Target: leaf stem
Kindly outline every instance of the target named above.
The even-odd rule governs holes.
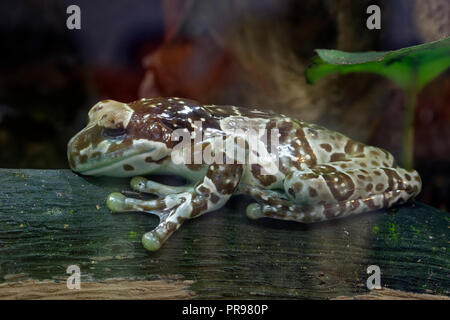
[[[402,163],[405,169],[409,170],[413,168],[414,142],[414,127],[415,109],[417,104],[417,100],[418,92],[414,86],[406,90],[406,107],[404,116],[403,131],[403,146]]]

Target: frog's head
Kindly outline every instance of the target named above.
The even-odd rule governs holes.
[[[110,100],[101,101],[90,109],[87,126],[72,138],[68,144],[68,160],[73,171],[88,175],[102,175],[124,177],[149,173],[157,169],[169,157],[173,143],[171,139],[172,128],[166,125],[158,116],[158,111],[145,105],[147,100],[143,100],[128,104]]]

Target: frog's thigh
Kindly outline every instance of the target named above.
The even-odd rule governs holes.
[[[333,203],[327,203],[311,205],[300,205],[288,200],[277,204],[269,204],[269,202],[260,201],[257,203],[250,204],[247,208],[247,216],[252,219],[256,219],[266,217],[277,219],[295,221],[305,223],[319,222],[344,217],[350,215],[376,210],[384,207],[384,202],[388,199],[392,199],[398,195],[394,192],[388,192],[381,194],[375,194],[363,199],[351,200]]]
[[[179,193],[183,192],[192,191],[194,186],[191,184],[180,186],[170,186],[166,185],[147,179],[143,177],[138,176],[131,179],[130,184],[131,188],[136,191],[158,195],[162,196]]]

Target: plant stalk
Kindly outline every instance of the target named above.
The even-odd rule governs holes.
[[[413,169],[414,145],[414,126],[415,110],[417,103],[417,91],[414,87],[410,89],[406,90],[406,106],[404,118],[403,131],[403,145],[402,164],[405,169],[409,170]]]

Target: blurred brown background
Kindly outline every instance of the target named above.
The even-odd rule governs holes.
[[[401,151],[401,131],[404,103],[403,93],[391,82],[376,75],[360,74],[331,76],[312,86],[305,83],[304,72],[317,48],[333,48],[349,51],[392,50],[439,39],[450,35],[450,2],[446,0],[359,0],[304,0],[236,0],[224,1],[190,0],[71,1],[67,0],[3,1],[0,5],[0,32],[2,49],[0,53],[0,168],[67,168],[66,145],[71,136],[83,127],[88,109],[99,100],[106,98],[129,101],[142,97],[173,96],[192,98],[204,103],[232,104],[270,109],[308,121],[319,123],[364,142],[386,148],[398,157]],[[424,188],[419,200],[445,210],[450,208],[450,97],[450,72],[447,71],[421,91],[415,121],[415,166],[423,177]],[[382,30],[366,29],[366,8],[373,3],[379,5],[382,13]],[[66,7],[75,3],[81,7],[81,30],[67,30],[66,25]]]

